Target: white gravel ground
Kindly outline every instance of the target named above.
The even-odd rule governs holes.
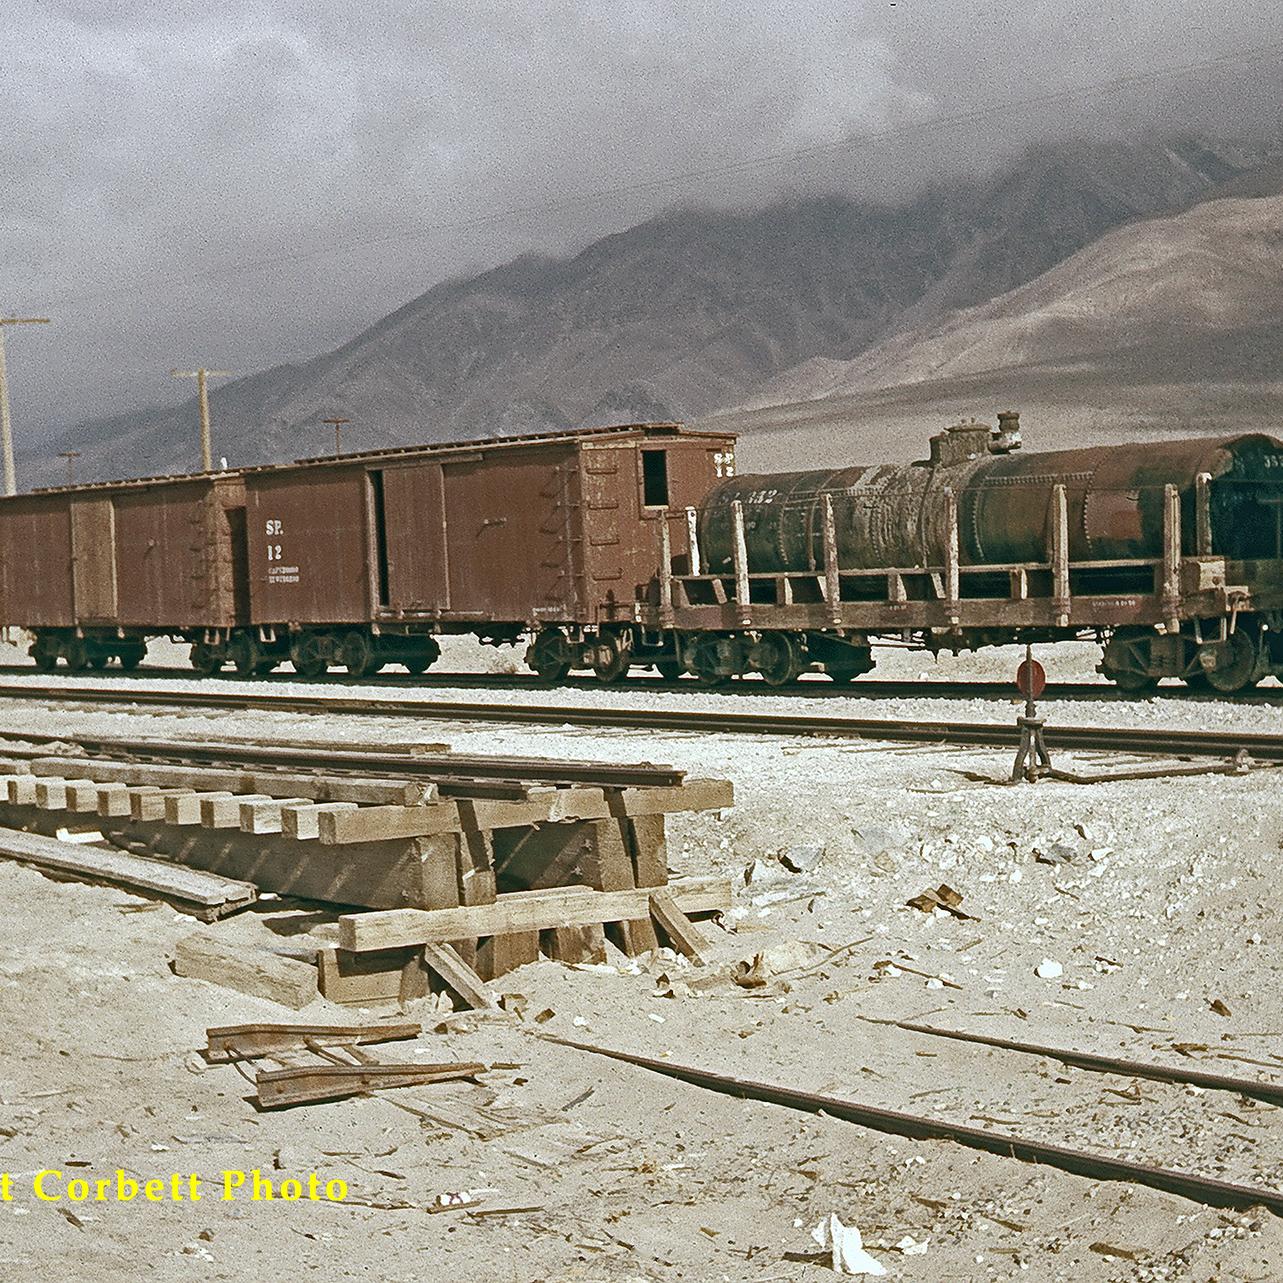
[[[1068,1069],[1058,1062],[914,1035],[871,1020],[905,1019],[1255,1078],[1283,1075],[1277,864],[1283,827],[1275,772],[1100,784],[1007,785],[1008,752],[775,738],[470,725],[373,717],[330,719],[251,711],[214,715],[1,702],[0,728],[44,733],[273,736],[359,742],[443,742],[458,750],[666,762],[736,782],[733,811],[671,819],[670,860],[677,872],[724,872],[736,880],[736,907],[712,934],[717,958],[713,983],[671,956],[589,972],[543,962],[511,974],[501,987],[526,999],[525,1022],[473,1022],[422,1038],[404,1054],[514,1063],[479,1087],[413,1089],[402,1102],[469,1122],[469,1130],[416,1117],[384,1099],[256,1115],[233,1069],[188,1070],[206,1025],[293,1018],[276,1006],[168,973],[169,949],[191,922],[117,891],[51,882],[24,868],[0,864],[0,922],[8,947],[0,961],[0,1141],[10,1173],[86,1162],[91,1170],[313,1170],[348,1181],[357,1206],[229,1202],[63,1207],[20,1197],[0,1206],[0,1274],[37,1280],[74,1277],[262,1279],[292,1273],[423,1281],[824,1280],[808,1230],[831,1211],[857,1226],[895,1279],[1275,1279],[1283,1276],[1283,1232],[1273,1215],[1224,1213],[1131,1185],[1096,1182],[940,1144],[897,1140],[834,1121],[728,1099],[531,1038],[542,1031],[1275,1189],[1283,1187],[1283,1123],[1278,1108],[1242,1097]],[[1278,729],[1273,704],[1163,698],[1048,702],[1052,722]],[[1006,699],[868,699],[850,693],[805,703],[806,713],[1008,721],[1016,710]],[[1020,657],[1014,650],[938,662],[893,650],[880,658],[879,676],[1006,677]],[[673,694],[607,690],[481,692],[432,688],[424,698],[671,706]],[[280,944],[308,926],[272,904],[216,928],[231,938]],[[492,1188],[487,1205],[539,1210],[485,1219],[422,1210],[439,1191]],[[1084,645],[1041,653],[1054,680],[1089,681],[1097,653]],[[959,891],[968,920],[905,906],[908,898],[943,882]],[[726,973],[760,953],[772,982],[763,990],[738,989]],[[690,690],[684,707],[743,707],[743,698]],[[319,1001],[306,1018],[341,1021],[353,1015]],[[1102,772],[1130,764],[1093,755],[1073,762]],[[760,696],[753,711],[793,709],[787,696]],[[443,664],[475,662],[452,645]]]

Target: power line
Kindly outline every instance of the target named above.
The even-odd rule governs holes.
[[[513,206],[464,219],[427,224],[411,232],[395,232],[323,245],[307,250],[224,263],[197,271],[153,278],[155,284],[191,284],[208,279],[293,264],[393,243],[420,240],[434,235],[460,232],[580,206],[590,201],[683,187],[707,180],[749,173],[783,164],[872,148],[884,143],[980,123],[998,116],[1066,103],[1085,96],[1146,85],[1216,69],[1275,59],[1283,55],[1283,39],[1198,61],[1165,66],[1071,86],[1028,97],[1002,100],[962,113],[941,113],[915,121],[832,141],[787,148],[719,165],[694,168],[636,181],[609,185],[541,202]],[[59,307],[117,297],[136,291],[136,283],[53,298]]]

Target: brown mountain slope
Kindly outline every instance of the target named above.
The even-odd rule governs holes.
[[[335,412],[354,420],[346,438],[355,449],[416,440],[445,440],[632,418],[697,417],[744,401],[770,379],[811,359],[847,360],[908,326],[927,327],[953,309],[972,306],[1029,281],[1113,228],[1158,211],[1185,208],[1257,168],[1263,152],[1191,139],[1109,145],[1065,144],[1028,153],[1006,173],[932,189],[901,205],[875,205],[838,197],[792,201],[747,214],[680,211],[602,240],[568,261],[525,258],[475,278],[440,284],[334,352],[217,387],[212,396],[217,453],[236,463],[297,456],[316,438],[315,421]],[[83,453],[83,475],[102,476],[192,467],[194,409],[190,406],[82,425],[65,442]]]

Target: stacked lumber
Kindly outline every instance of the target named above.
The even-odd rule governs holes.
[[[321,993],[340,1002],[417,997],[435,977],[471,1005],[484,1005],[485,982],[542,955],[569,962],[603,960],[607,938],[634,956],[667,942],[699,963],[707,948],[689,917],[729,908],[730,883],[708,879],[669,883],[664,830],[668,813],[726,809],[734,799],[729,781],[689,778],[670,767],[419,753],[404,756],[370,751],[308,754],[278,745],[183,745],[165,741],[94,741],[51,752],[49,744],[25,748],[10,742],[0,763],[0,824],[38,832],[75,825],[154,865],[176,865],[268,892],[372,910],[342,918],[340,943],[319,958]]]

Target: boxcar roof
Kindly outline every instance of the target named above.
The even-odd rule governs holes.
[[[295,469],[368,463],[385,459],[391,460],[456,453],[474,453],[478,450],[507,449],[544,445],[575,444],[586,440],[669,439],[673,438],[721,441],[734,438],[734,433],[689,429],[679,422],[625,424],[562,430],[544,433],[483,438],[443,443],[428,443],[333,455],[314,456],[287,463],[261,464],[206,473],[195,472],[37,488],[25,493],[39,495],[120,489],[230,479],[246,475],[258,475]]]

